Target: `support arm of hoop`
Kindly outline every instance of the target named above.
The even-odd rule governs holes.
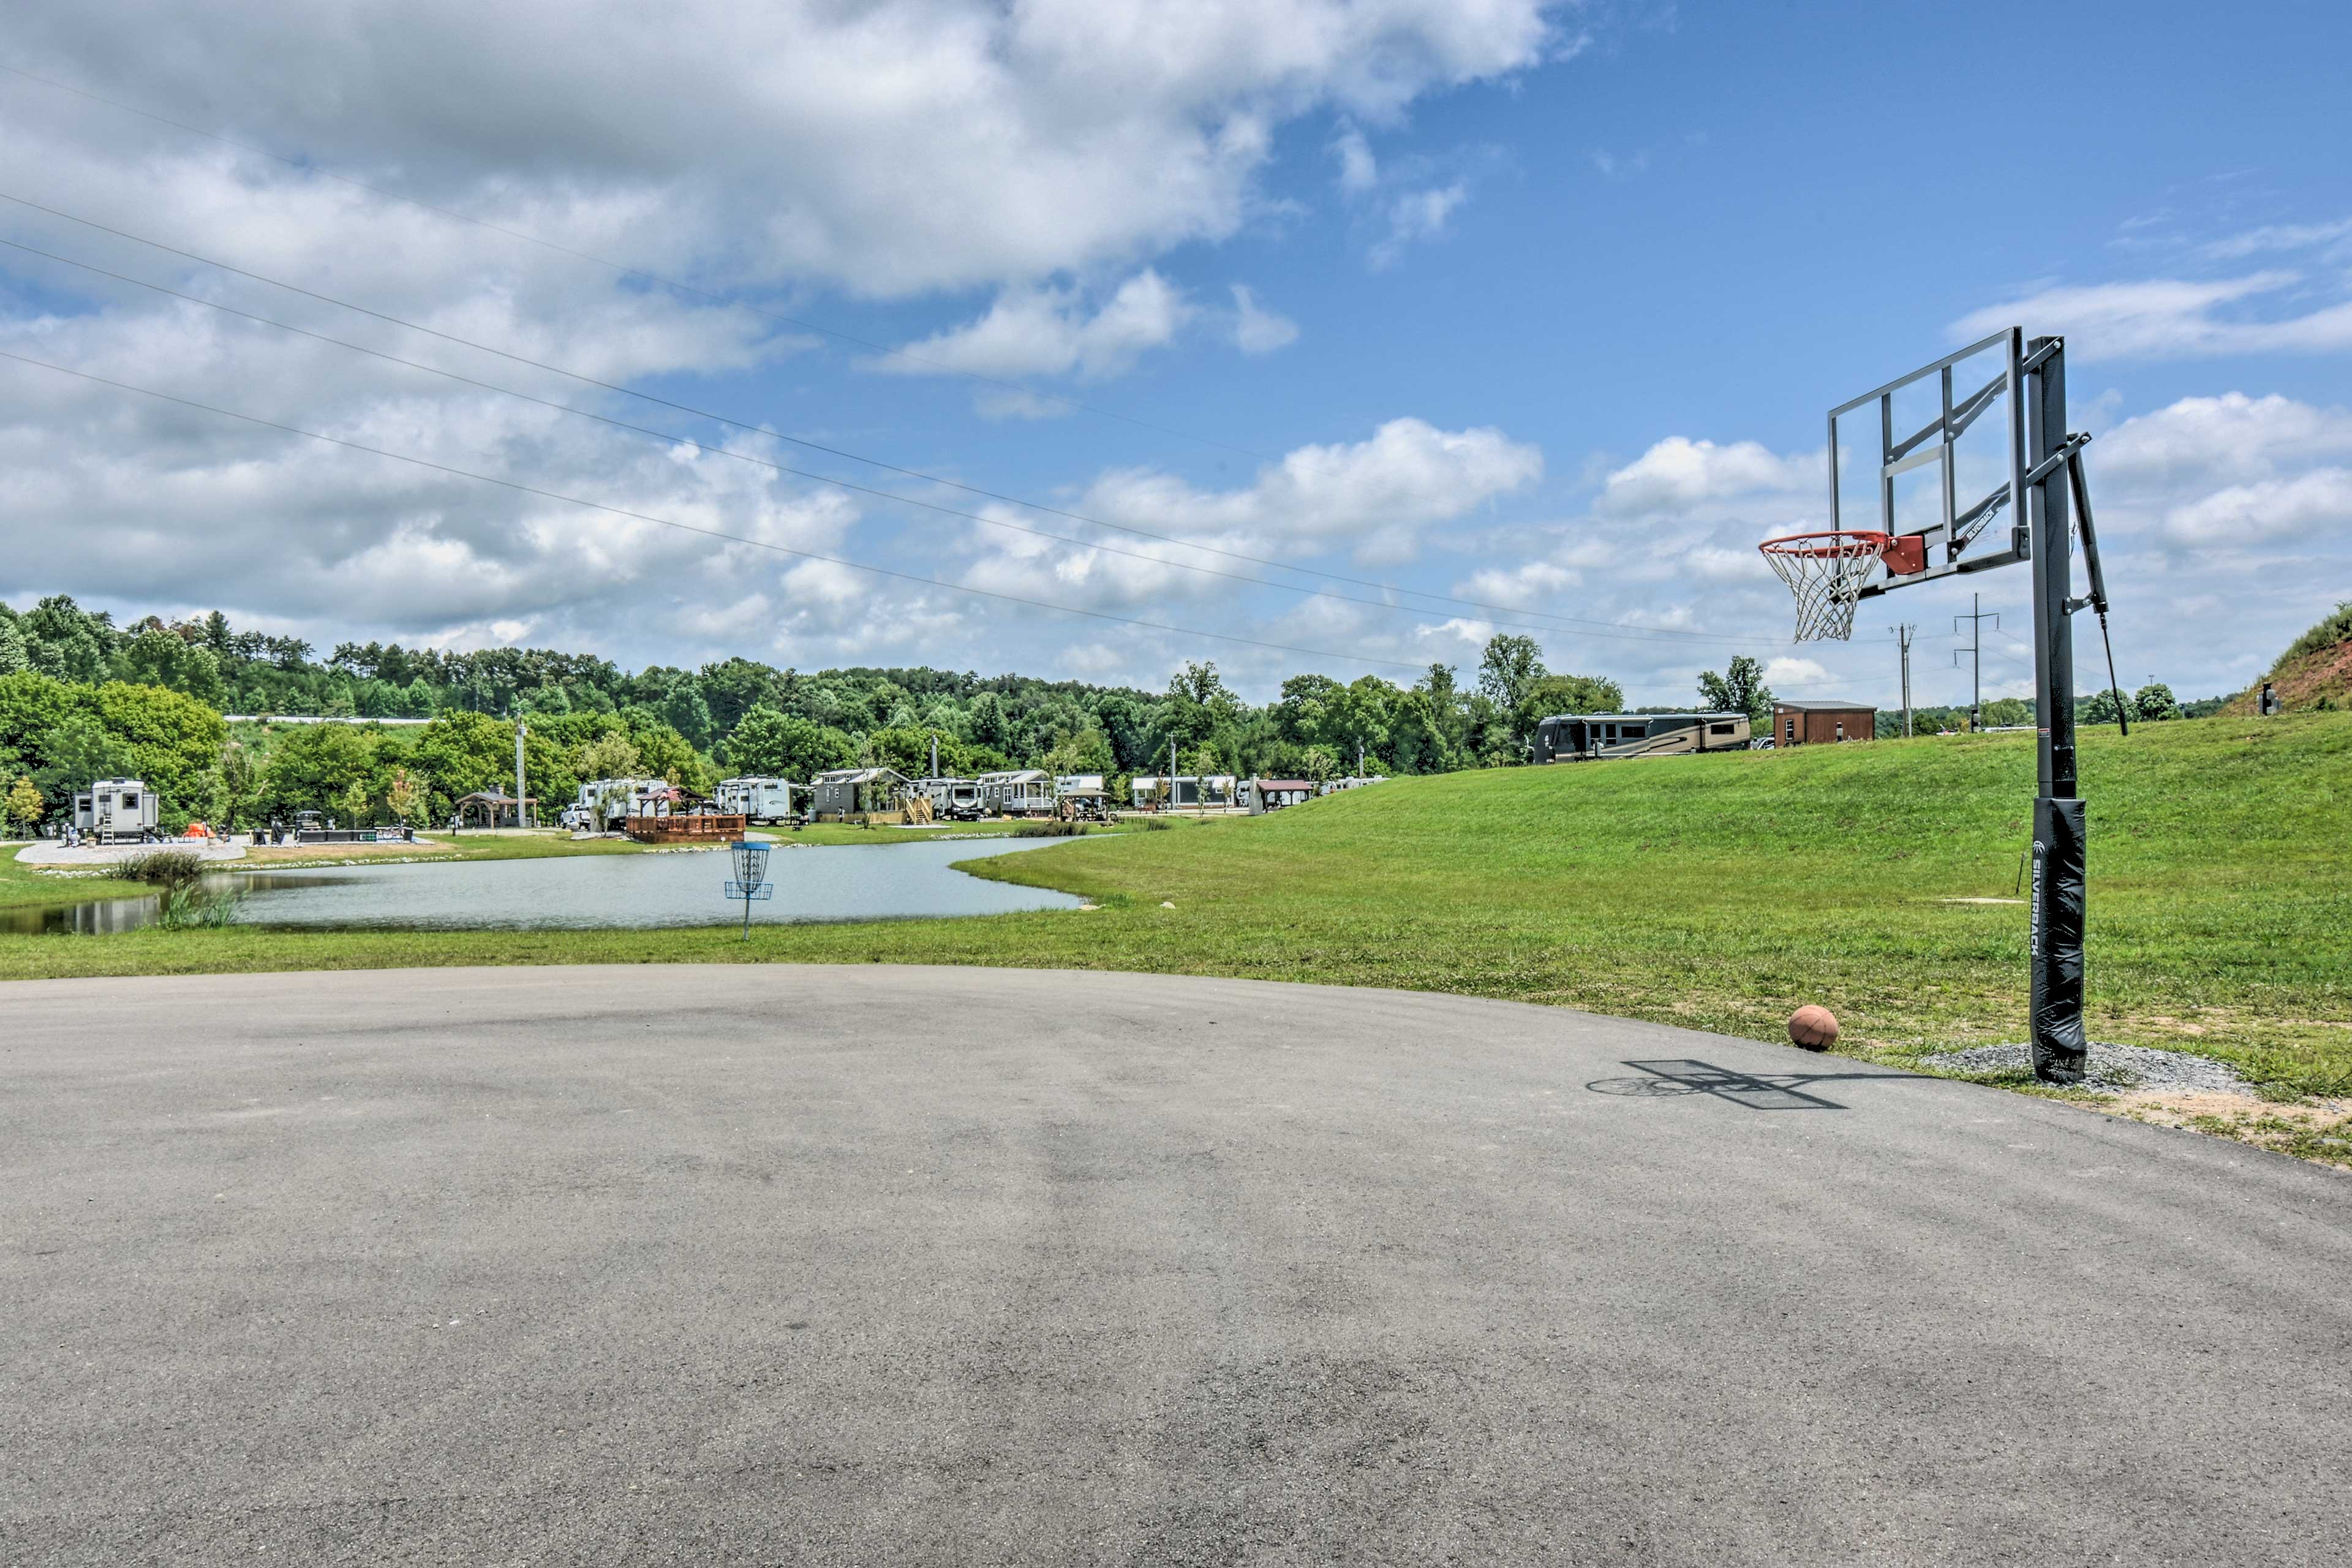
[[[2024,479],[2025,488],[2030,489],[2042,482],[2072,460],[2075,452],[2091,438],[2085,434],[2074,434],[2069,436],[2060,447],[2029,471]]]
[[[2119,730],[2127,738],[2128,721],[2115,669],[2108,624],[2108,602],[2088,495],[2086,473],[2079,454],[2091,437],[2086,435],[2071,435],[2061,453],[2067,460],[2070,485],[2079,535],[2082,542],[2091,586],[2087,596],[2067,599],[2065,607],[2070,615],[2087,605],[2097,614],[2110,674],[2110,691],[2115,701]]]

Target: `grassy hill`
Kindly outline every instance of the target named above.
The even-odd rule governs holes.
[[[234,930],[87,938],[0,938],[0,977],[446,963],[781,960],[963,963],[1193,973],[1430,989],[1558,1004],[1775,1039],[1796,1005],[1822,1000],[1840,1014],[1854,1053],[1899,1062],[1928,1050],[2024,1037],[2026,909],[2015,893],[2034,782],[2032,735],[2008,733],[1400,780],[1264,817],[1086,841],[972,866],[979,874],[1070,889],[1096,899],[1096,912],[756,930],[748,950],[730,931],[288,934]],[[2200,1050],[2232,1061],[2284,1093],[2352,1091],[2352,716],[2319,712],[2260,721],[2222,717],[2084,733],[2082,768],[2092,827],[2088,1007],[2096,1037]]]
[[[2275,662],[2263,679],[2273,682],[2286,711],[2315,710],[2352,710],[2352,602],[2347,602],[2296,639]],[[2262,681],[2256,681],[2221,710],[2231,716],[2256,714]]]

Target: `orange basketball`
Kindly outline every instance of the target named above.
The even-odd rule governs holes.
[[[1828,1009],[1818,1005],[1805,1005],[1791,1015],[1788,1024],[1790,1039],[1799,1047],[1811,1050],[1825,1050],[1838,1039],[1840,1031],[1838,1020]]]

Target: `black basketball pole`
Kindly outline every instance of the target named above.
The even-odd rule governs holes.
[[[2036,1078],[2049,1083],[2079,1083],[2085,1075],[2088,1050],[2083,1018],[2086,866],[2084,804],[2078,795],[2074,734],[2071,582],[2072,533],[2068,511],[2070,437],[2066,426],[2063,338],[2036,338],[2028,344],[2027,449],[2037,700],[2038,790],[2034,816],[2033,879],[2030,918],[2032,1054]]]

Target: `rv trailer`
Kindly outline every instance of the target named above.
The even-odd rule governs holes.
[[[621,831],[627,817],[652,814],[656,795],[666,799],[668,787],[664,780],[609,778],[585,782],[580,786],[574,808],[565,814],[589,830],[599,832]]]
[[[984,814],[982,793],[977,782],[959,778],[938,777],[916,781],[917,784],[929,799],[933,819],[937,821],[978,821]]]
[[[807,792],[782,778],[741,777],[719,781],[712,796],[720,813],[743,816],[748,822],[775,824],[790,820],[797,815],[794,800],[795,791],[804,796]]]
[[[73,820],[78,830],[102,844],[142,840],[158,829],[160,798],[138,779],[97,780],[89,789],[77,792],[73,798]]]
[[[1751,736],[1750,720],[1743,711],[1704,711],[1677,713],[1557,715],[1540,721],[1531,745],[1531,760],[1538,763],[1748,749]]]

